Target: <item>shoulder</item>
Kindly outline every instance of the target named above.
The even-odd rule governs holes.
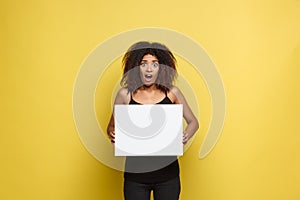
[[[172,102],[176,103],[180,103],[183,96],[183,95],[179,88],[175,86],[172,86],[169,91],[168,95]]]
[[[129,94],[128,88],[122,87],[124,88],[119,89],[118,94],[117,92],[118,95],[125,96]]]
[[[170,88],[170,92],[171,92],[176,95],[177,94],[181,94],[181,92],[179,88],[175,86],[173,86]]]
[[[130,94],[127,88],[121,88],[117,93],[115,101],[115,104],[128,104],[130,99]]]

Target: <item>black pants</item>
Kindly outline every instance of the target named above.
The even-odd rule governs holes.
[[[154,199],[157,200],[177,200],[179,199],[180,189],[180,180],[177,176],[177,178],[164,182],[152,184],[144,184],[125,180],[124,185],[124,192],[125,200],[150,200],[150,194],[152,189],[153,191]]]

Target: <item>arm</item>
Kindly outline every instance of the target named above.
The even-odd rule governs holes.
[[[117,94],[116,99],[115,97],[114,105],[119,104],[128,104],[130,97],[126,88],[121,88]],[[116,142],[115,141],[115,126],[113,112],[111,116],[110,120],[107,127],[107,133],[112,143]]]
[[[172,87],[171,91],[174,95],[174,102],[177,104],[182,104],[183,106],[183,116],[185,120],[187,123],[187,125],[183,133],[183,143],[186,144],[189,139],[193,136],[198,129],[199,128],[199,124],[197,119],[194,115],[186,100],[181,92],[176,86]]]

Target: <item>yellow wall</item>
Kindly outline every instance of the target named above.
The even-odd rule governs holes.
[[[0,199],[59,199],[63,200],[100,199],[122,199],[122,173],[106,167],[91,156],[82,144],[75,129],[72,113],[72,95],[75,78],[82,62],[97,45],[114,35],[127,30],[144,27],[161,27],[175,30],[192,38],[204,47],[217,66],[223,79],[227,97],[226,118],[222,135],[215,148],[206,158],[199,160],[198,153],[205,133],[203,129],[199,131],[192,146],[180,160],[181,168],[182,188],[181,199],[186,200],[202,199],[209,200],[280,200],[284,199],[295,200],[300,199],[299,187],[300,183],[300,137],[299,133],[300,93],[299,69],[300,61],[300,1],[295,0],[281,1],[261,0],[245,1],[236,0],[228,1],[176,1],[172,0],[156,1],[131,0],[125,1],[9,1],[0,1],[1,41],[1,77],[0,82],[1,100],[1,132]],[[201,122],[207,122],[205,116]]]

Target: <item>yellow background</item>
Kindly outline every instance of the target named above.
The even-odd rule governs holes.
[[[59,199],[63,200],[100,199],[122,199],[122,173],[106,167],[91,156],[82,144],[75,129],[72,113],[72,94],[75,79],[81,64],[95,46],[114,35],[127,30],[144,27],[161,27],[175,30],[192,38],[204,47],[217,66],[223,80],[227,95],[226,118],[221,137],[213,151],[204,159],[198,160],[199,150],[205,131],[199,131],[192,146],[180,160],[182,185],[181,199],[186,200],[202,199],[209,200],[280,200],[284,199],[295,200],[300,199],[299,187],[300,183],[300,137],[299,133],[300,93],[299,69],[300,61],[300,0],[277,1],[265,0],[242,1],[238,0],[226,1],[144,1],[140,0],[128,1],[7,1],[0,1],[1,41],[1,101],[1,132],[0,199]]]

